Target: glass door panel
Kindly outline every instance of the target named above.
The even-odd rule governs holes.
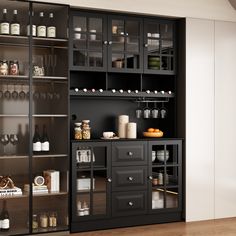
[[[140,37],[140,23],[136,21],[127,20],[125,23],[126,23],[126,27],[125,30],[126,36],[136,36]]]
[[[124,64],[125,60],[125,55],[123,54],[113,54],[112,57],[112,67],[115,68],[120,68],[118,69],[122,68],[125,68],[125,62]]]
[[[166,193],[166,208],[178,208],[179,194],[178,188],[167,188]]]
[[[171,24],[165,23],[161,23],[160,25],[161,37],[162,39],[166,38],[171,39],[173,39],[173,25]]]

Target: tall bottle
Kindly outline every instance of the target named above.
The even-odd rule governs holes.
[[[49,16],[49,23],[47,29],[47,37],[51,38],[55,38],[56,36],[56,29],[54,21],[54,17],[53,13],[50,13]]]
[[[3,202],[3,206],[2,211],[0,216],[1,222],[1,231],[8,231],[10,228],[10,221],[9,214],[7,208],[7,203],[5,199]]]
[[[46,125],[43,125],[43,135],[41,140],[42,146],[42,151],[47,152],[49,152],[50,148],[49,138],[48,138]]]
[[[46,26],[44,20],[44,12],[40,12],[39,17],[40,15],[39,25],[38,23],[37,30],[37,36],[40,37],[46,37]]]
[[[37,154],[38,152],[42,151],[42,147],[41,140],[39,133],[39,129],[38,125],[35,125],[35,132],[33,138],[33,152]]]
[[[7,9],[3,9],[3,15],[0,25],[0,34],[4,34],[8,35],[10,32],[10,25],[8,20],[7,19]]]
[[[34,38],[35,36],[36,38],[36,26],[33,22],[31,28],[31,33],[30,30],[30,11],[29,13],[29,21],[27,25],[27,36],[30,36],[30,32]],[[34,19],[34,12],[31,13],[32,19],[32,23]]]
[[[20,24],[17,18],[17,12],[18,14],[17,10],[14,10],[13,13],[13,19],[10,26],[11,35],[20,35]]]

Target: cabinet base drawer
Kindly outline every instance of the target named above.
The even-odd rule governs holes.
[[[123,216],[130,215],[143,214],[147,212],[146,197],[146,192],[138,191],[140,192],[125,192],[113,193],[112,198],[112,215],[115,216]]]

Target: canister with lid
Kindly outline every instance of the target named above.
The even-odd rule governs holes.
[[[90,120],[83,120],[82,123],[82,135],[83,139],[90,139],[91,137],[91,129],[89,124],[90,122]]]

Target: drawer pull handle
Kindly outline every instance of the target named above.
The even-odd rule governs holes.
[[[151,176],[149,176],[149,179],[152,180],[154,178]]]
[[[106,180],[110,183],[113,181],[111,180],[113,179],[109,178]]]
[[[133,181],[135,179],[131,176],[129,176],[128,179],[129,181]]]
[[[133,153],[132,152],[128,152],[129,157],[130,156],[133,156]]]
[[[133,206],[134,205],[132,201],[129,201],[128,204],[129,206]]]

